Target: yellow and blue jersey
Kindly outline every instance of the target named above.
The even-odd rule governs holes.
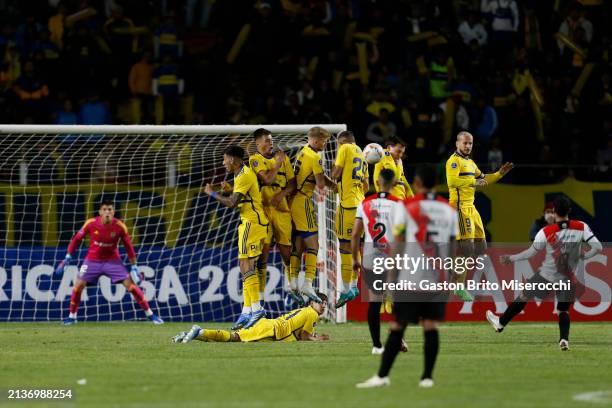
[[[363,155],[361,148],[354,143],[347,143],[340,146],[335,162],[335,166],[342,167],[342,175],[338,187],[338,192],[340,199],[340,205],[345,208],[356,208],[364,198],[363,184],[368,178],[368,166]]]

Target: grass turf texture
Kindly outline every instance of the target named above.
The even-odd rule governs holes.
[[[570,352],[561,352],[557,345],[558,330],[556,324],[513,323],[501,334],[495,333],[488,324],[445,324],[441,329],[441,349],[434,374],[435,388],[421,390],[416,386],[423,366],[421,328],[410,327],[406,336],[411,351],[399,355],[391,375],[392,385],[388,389],[356,390],[354,384],[371,376],[378,369],[379,357],[373,355],[366,324],[319,325],[319,332],[331,334],[332,340],[326,343],[264,343],[238,344],[194,342],[185,346],[170,343],[170,336],[190,328],[190,323],[155,326],[147,322],[129,323],[83,323],[70,327],[63,327],[56,323],[0,323],[0,388],[5,395],[8,388],[74,388],[74,402],[7,402],[6,395],[0,397],[0,407],[42,406],[101,407],[311,407],[315,406],[366,407],[408,406],[413,407],[560,407],[603,406],[599,404],[573,401],[573,396],[582,392],[612,390],[612,324],[586,323],[572,325]],[[87,385],[76,385],[80,378],[87,378]],[[227,327],[227,325],[211,324],[202,327]],[[386,337],[386,324],[383,324],[383,342]]]

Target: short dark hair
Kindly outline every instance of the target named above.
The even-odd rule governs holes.
[[[113,201],[106,199],[104,200],[102,200],[99,207],[100,208],[104,206],[109,206],[114,207],[114,205]]]
[[[385,146],[396,146],[394,145],[400,144],[404,146],[407,146],[407,144],[404,140],[397,136],[394,135],[389,137],[385,140]]]
[[[385,185],[389,185],[394,181],[395,177],[395,173],[392,169],[385,168],[380,171],[379,176],[383,181]]]
[[[347,139],[354,142],[355,141],[355,137],[352,131],[347,130],[340,132],[338,135],[338,139]]]
[[[318,292],[316,293],[319,298],[324,302],[327,302],[328,300],[328,299],[327,295],[324,294],[320,292]]]
[[[430,189],[434,188],[437,182],[437,175],[436,171],[434,167],[430,165],[419,165],[416,169],[415,176],[418,177],[425,188]]]
[[[264,128],[258,128],[253,132],[253,136],[254,140],[256,140],[264,136],[271,135],[272,133],[268,130]]]
[[[224,154],[233,157],[243,160],[244,158],[245,152],[243,148],[239,146],[235,145],[230,145],[224,150]]]
[[[561,217],[565,217],[570,213],[571,209],[571,202],[567,196],[563,195],[560,195],[555,198],[553,202],[554,204],[554,212]]]

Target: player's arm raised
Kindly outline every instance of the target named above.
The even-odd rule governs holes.
[[[514,167],[514,163],[508,162],[503,164],[497,172],[486,174],[482,173],[477,167],[477,172],[481,173],[476,177],[478,178],[486,180],[487,184],[492,184],[498,181]]]
[[[269,185],[273,183],[286,157],[285,153],[281,149],[275,153],[275,159],[276,163],[274,167],[268,170],[264,170],[257,172],[257,176],[261,183],[265,185]]]
[[[206,184],[204,192],[224,205],[230,208],[236,208],[241,201],[243,196],[241,193],[235,192],[230,195],[231,196],[226,197],[221,195],[214,191],[211,184]]]
[[[527,249],[517,254],[511,255],[500,255],[500,262],[503,264],[508,264],[516,262],[522,260],[526,260],[531,258],[537,254],[541,250],[545,248],[547,240],[543,229],[541,229],[536,236],[531,246]]]

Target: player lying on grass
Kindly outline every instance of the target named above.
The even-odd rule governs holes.
[[[62,276],[65,267],[69,265],[72,260],[72,255],[86,235],[90,235],[90,247],[83,263],[78,273],[76,282],[72,291],[69,310],[69,317],[63,321],[63,325],[70,325],[77,322],[76,316],[83,289],[88,285],[97,283],[100,276],[106,276],[110,278],[113,284],[121,282],[145,312],[146,316],[155,324],[163,324],[163,320],[153,313],[141,290],[137,285],[140,281],[136,259],[136,254],[130,240],[126,225],[114,216],[115,212],[113,203],[109,201],[103,201],[99,209],[99,216],[89,219],[71,240],[65,259],[56,267],[55,276]],[[118,249],[118,242],[122,240],[132,267],[129,275],[122,262]]]
[[[324,334],[316,335],[314,328],[319,318],[325,311],[327,303],[327,296],[321,293],[316,293],[321,302],[309,301],[308,306],[295,310],[276,319],[261,318],[254,326],[234,331],[204,329],[195,324],[189,332],[182,332],[173,337],[172,341],[176,343],[188,343],[194,340],[220,342],[247,342],[270,341],[321,341],[328,340],[329,336]]]
[[[569,310],[575,299],[576,281],[577,268],[581,259],[587,259],[594,256],[602,250],[602,245],[585,222],[570,220],[568,216],[571,209],[570,200],[564,196],[558,196],[554,201],[554,223],[543,228],[538,232],[531,247],[518,254],[501,256],[501,263],[506,264],[529,259],[534,256],[542,249],[546,249],[546,257],[539,271],[530,278],[527,282],[538,284],[565,281],[570,283],[570,290],[556,291],[559,328],[560,335],[559,346],[562,351],[569,350],[569,337],[570,323]],[[509,306],[503,314],[498,317],[489,309],[486,313],[487,320],[497,332],[501,332],[512,319],[523,310],[527,302],[533,298],[544,299],[552,292],[545,290],[524,290]],[[587,252],[583,252],[583,242],[591,247]]]

